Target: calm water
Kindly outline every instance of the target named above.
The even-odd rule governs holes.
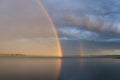
[[[64,59],[63,61],[63,65],[62,69],[61,78],[59,79],[64,80],[120,80],[120,60],[104,59],[92,58],[94,59]]]
[[[0,80],[120,80],[120,60],[118,59],[101,59],[95,58],[77,59],[73,58],[59,59],[55,59],[41,58],[43,59],[37,58],[29,58],[11,57],[1,57],[0,60]]]

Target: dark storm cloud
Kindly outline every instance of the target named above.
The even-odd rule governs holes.
[[[120,1],[118,0],[43,0],[43,2],[45,5],[48,11],[52,17],[55,23],[58,28],[59,33],[61,37],[66,37],[80,39],[92,40],[107,41],[119,41],[120,27]]]

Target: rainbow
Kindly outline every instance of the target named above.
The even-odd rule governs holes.
[[[58,55],[59,57],[63,57],[62,50],[60,42],[58,33],[55,25],[52,19],[47,10],[43,4],[41,0],[36,0],[39,5],[45,13],[45,14],[47,17],[49,21],[51,26],[52,26],[56,39],[58,47]]]
[[[58,57],[63,57],[62,49],[61,46],[58,33],[55,25],[52,19],[47,10],[43,4],[41,0],[36,0],[37,2],[43,10],[45,13],[45,14],[47,17],[49,21],[51,26],[52,26],[56,39],[58,47]],[[60,58],[58,61],[58,73],[57,71],[58,75],[56,78],[59,78],[60,76],[62,64],[62,60]]]
[[[82,41],[78,42],[81,44],[79,44],[80,50],[80,57],[81,57],[85,56],[84,55],[84,51]],[[81,58],[80,61],[80,66],[82,70],[83,64],[83,59]]]

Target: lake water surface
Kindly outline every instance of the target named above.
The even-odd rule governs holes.
[[[120,80],[120,60],[118,59],[114,59],[96,58],[64,58],[64,59],[40,58],[16,57],[1,57],[0,60],[0,80]]]

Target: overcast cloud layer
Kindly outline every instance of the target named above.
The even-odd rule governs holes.
[[[120,1],[118,0],[43,0],[43,2],[54,21],[54,22],[58,28],[59,33],[61,38],[64,39],[80,39],[96,41],[120,41],[120,35],[119,37],[120,31]]]

